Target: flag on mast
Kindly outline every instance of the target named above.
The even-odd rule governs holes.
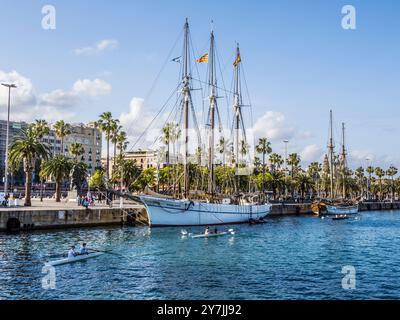
[[[234,66],[237,66],[241,61],[241,57],[240,52],[238,52],[236,58],[234,62]]]
[[[209,58],[209,54],[207,53],[205,54],[197,60],[195,60],[199,63],[208,63]]]

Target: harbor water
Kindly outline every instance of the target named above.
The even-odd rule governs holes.
[[[280,217],[268,219],[266,224],[233,226],[236,234],[223,237],[204,239],[182,238],[179,228],[156,229],[123,227],[83,229],[12,234],[0,234],[0,299],[209,299],[400,299],[400,211],[363,212],[358,219],[334,220],[303,216],[291,217]],[[42,285],[44,261],[57,253],[66,252],[71,245],[77,245],[86,241],[90,247],[111,252],[97,258],[55,267],[55,290]],[[351,282],[353,290],[343,285],[342,267],[354,267],[355,276]],[[201,233],[203,228],[188,228],[188,232]]]

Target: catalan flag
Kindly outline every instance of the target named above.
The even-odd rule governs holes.
[[[208,53],[205,54],[196,61],[199,63],[208,63],[209,57]]]
[[[236,66],[241,62],[241,56],[239,52],[238,51],[237,56],[235,60],[233,65]]]

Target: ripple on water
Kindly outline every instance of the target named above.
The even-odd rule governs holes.
[[[212,239],[181,239],[179,229],[114,228],[83,229],[14,235],[0,234],[0,299],[394,299],[400,298],[400,290],[397,285],[400,281],[400,258],[397,254],[400,243],[400,212],[371,212],[363,214],[359,221],[332,221],[309,217],[290,217],[269,219],[267,224],[256,226],[235,226],[237,235]],[[56,267],[56,290],[44,290],[41,286],[43,261],[47,257],[67,250],[69,245],[87,242],[93,247],[114,252],[88,261]],[[342,266],[350,265],[356,268],[356,290],[348,291],[342,289]],[[201,232],[202,228],[193,228],[191,232]]]

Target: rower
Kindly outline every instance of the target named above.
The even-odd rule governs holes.
[[[78,255],[77,254],[75,250],[75,246],[71,246],[71,248],[68,253],[68,258],[74,258]]]
[[[209,227],[207,226],[204,232],[205,235],[209,235],[210,234]]]
[[[80,250],[79,254],[82,255],[88,255],[89,253],[89,252],[86,246],[86,243],[83,243],[80,249]]]

